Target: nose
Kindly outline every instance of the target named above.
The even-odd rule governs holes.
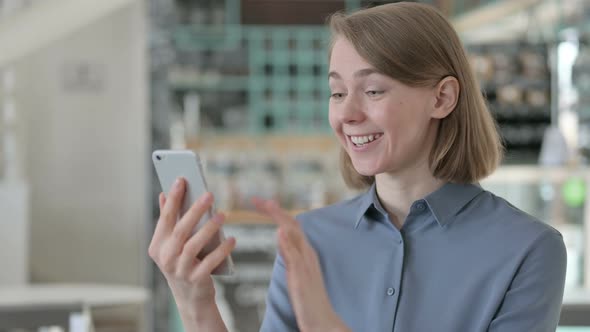
[[[341,122],[350,124],[359,123],[363,121],[365,117],[364,108],[361,98],[354,93],[348,95],[340,106],[340,108],[337,113]]]

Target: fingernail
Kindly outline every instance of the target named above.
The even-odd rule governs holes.
[[[209,203],[212,199],[212,194],[209,192],[208,192],[204,194],[202,200],[203,203]]]
[[[175,189],[176,188],[180,188],[180,187],[182,183],[182,178],[180,177],[178,178],[177,178],[174,184]]]

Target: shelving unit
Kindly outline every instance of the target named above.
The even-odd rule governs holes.
[[[197,94],[201,100],[202,132],[243,132],[251,134],[270,133],[329,133],[327,114],[327,99],[329,92],[326,78],[327,72],[327,48],[329,40],[329,32],[323,21],[329,13],[344,9],[348,10],[388,3],[392,1],[364,1],[358,0],[336,1],[300,1],[293,9],[288,2],[279,4],[275,1],[249,1],[228,0],[213,5],[205,1],[189,5],[183,1],[180,6],[187,11],[182,17],[182,22],[170,31],[179,62],[170,69],[168,84],[176,98],[178,105],[182,105],[184,94]],[[476,6],[494,3],[498,1],[422,1],[440,7],[444,12],[458,15]],[[284,17],[282,25],[277,25],[273,18]],[[241,121],[226,120],[238,117]],[[265,14],[258,13],[263,7]],[[201,15],[190,15],[194,12]]]
[[[237,106],[244,113],[239,115],[246,121],[235,128],[228,129],[234,132],[260,133],[269,132],[326,132],[329,128],[327,117],[327,104],[328,88],[325,78],[327,74],[327,61],[325,49],[328,38],[326,28],[321,26],[299,26],[295,27],[241,26],[228,25],[220,33],[218,28],[214,41],[200,28],[189,26],[181,26],[174,31],[174,41],[180,52],[210,52],[232,63],[206,72],[195,66],[173,68],[169,80],[169,85],[181,100],[184,93],[193,93],[199,95],[203,100],[201,111],[205,121],[212,124],[203,131],[226,131],[231,125],[224,122],[224,115]],[[212,96],[234,93],[235,97],[229,100]],[[228,67],[243,74],[241,75],[224,73]]]
[[[515,41],[502,43],[467,46],[472,64],[485,95],[491,111],[497,122],[507,150],[506,161],[513,164],[533,164],[537,162],[546,128],[552,124],[551,81],[551,72],[548,59],[549,49],[548,45]]]

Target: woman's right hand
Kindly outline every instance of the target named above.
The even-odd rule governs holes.
[[[224,220],[223,214],[217,214],[198,231],[193,234],[193,230],[201,218],[211,206],[213,202],[213,197],[211,193],[206,193],[197,200],[184,215],[178,218],[186,187],[184,179],[179,178],[170,190],[167,200],[161,192],[159,197],[160,215],[148,252],[164,275],[173,294],[181,316],[192,321],[200,319],[201,315],[212,317],[206,313],[213,307],[217,310],[215,303],[215,291],[211,274],[214,269],[229,255],[235,246],[235,239],[230,237],[223,242],[213,251],[200,260],[197,256],[205,246],[219,230]]]

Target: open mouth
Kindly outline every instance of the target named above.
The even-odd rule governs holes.
[[[355,147],[365,147],[378,140],[383,136],[383,133],[378,133],[376,134],[365,135],[359,136],[355,136],[347,135],[349,139]]]

